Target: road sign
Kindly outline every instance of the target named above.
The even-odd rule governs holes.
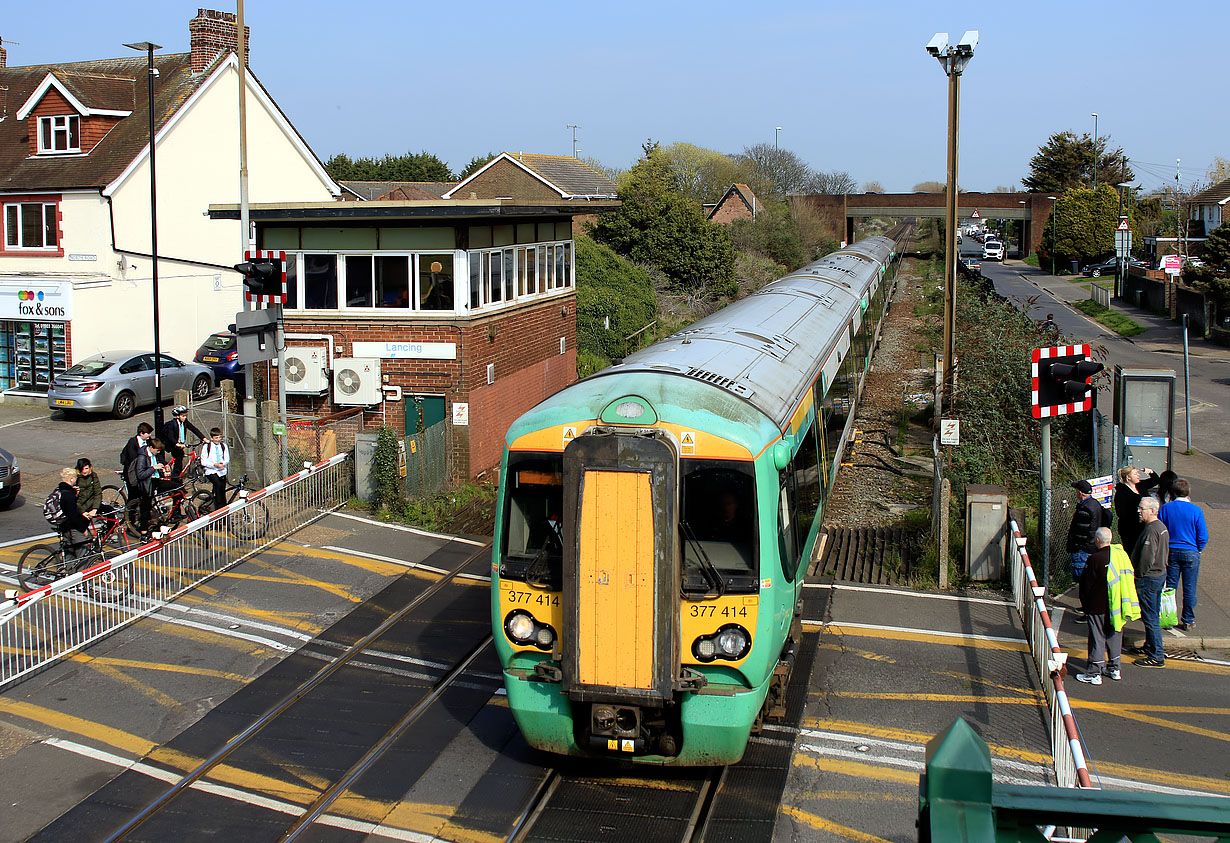
[[[1121,231],[1125,232],[1130,230],[1127,219],[1122,217],[1116,231]]]
[[[1162,269],[1169,274],[1179,274],[1181,270],[1181,258],[1177,255],[1167,255],[1162,257]]]
[[[1120,229],[1115,231],[1115,241],[1116,257],[1122,259],[1130,257],[1130,252],[1132,244],[1132,231]]]
[[[979,219],[981,218],[978,210],[976,209],[975,208],[971,216],[972,219]]]

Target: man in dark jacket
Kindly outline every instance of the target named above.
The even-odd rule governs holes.
[[[142,421],[138,426],[136,434],[127,442],[121,452],[120,459],[121,467],[126,485],[128,484],[128,466],[145,448],[148,441],[154,432],[151,425]],[[136,496],[136,490],[129,485],[127,491],[130,498]]]
[[[1081,479],[1072,483],[1071,487],[1078,491],[1080,497],[1070,525],[1067,538],[1066,549],[1070,556],[1071,566],[1071,575],[1074,582],[1080,581],[1090,552],[1095,549],[1094,538],[1095,531],[1101,527],[1110,527],[1113,517],[1108,509],[1102,506],[1098,500],[1092,496],[1092,487],[1087,480]],[[1083,617],[1077,617],[1078,622],[1083,622]]]
[[[1111,621],[1107,570],[1110,563],[1112,534],[1109,528],[1101,527],[1095,531],[1095,551],[1090,554],[1079,585],[1079,596],[1088,621],[1087,650],[1087,664],[1085,672],[1076,676],[1079,681],[1094,685],[1101,685],[1103,672],[1115,680],[1121,679],[1120,662],[1123,636],[1121,629],[1116,631]]]
[[[81,549],[89,542],[89,535],[93,533],[92,523],[79,509],[77,501],[77,471],[72,468],[65,468],[60,471],[61,481],[56,488],[60,494],[60,509],[64,517],[58,526],[66,542],[66,558],[76,559]]]
[[[1161,593],[1164,587],[1169,553],[1169,535],[1166,527],[1158,518],[1159,503],[1154,497],[1146,496],[1141,499],[1138,510],[1144,527],[1131,553],[1131,557],[1136,577],[1135,582],[1145,634],[1144,654],[1135,660],[1135,664],[1147,667],[1163,667],[1165,662],[1160,623],[1160,611]]]
[[[193,433],[199,442],[203,441],[206,436],[188,420],[188,408],[183,405],[176,405],[172,411],[172,419],[164,424],[159,436],[169,457],[173,459],[173,466],[170,477],[177,479],[181,474],[186,453],[189,448],[187,438],[189,432]]]
[[[164,448],[160,440],[152,438],[133,461],[129,469],[129,484],[139,500],[139,531],[148,532],[151,503],[154,495],[179,485],[176,481],[164,479],[168,469],[162,461]]]

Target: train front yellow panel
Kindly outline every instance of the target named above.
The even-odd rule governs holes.
[[[579,542],[578,591],[578,683],[641,689],[652,689],[654,645],[654,529],[650,473],[588,470],[584,474],[578,531]]]

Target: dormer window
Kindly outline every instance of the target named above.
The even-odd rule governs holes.
[[[76,115],[38,117],[39,131],[39,154],[77,152],[81,150],[80,116]]]

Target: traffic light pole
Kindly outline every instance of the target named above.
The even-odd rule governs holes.
[[[279,419],[283,432],[280,438],[280,456],[282,477],[289,477],[288,453],[289,449],[288,444],[286,388],[284,373],[285,369],[285,340],[283,310],[283,305],[274,305],[277,309],[277,316],[275,338],[278,361],[277,379],[278,383],[278,403]]]
[[[1051,536],[1051,510],[1050,506],[1052,489],[1051,470],[1051,418],[1041,418],[1041,447],[1039,501],[1039,523],[1038,528],[1042,559],[1042,587],[1049,589],[1050,540]]]

